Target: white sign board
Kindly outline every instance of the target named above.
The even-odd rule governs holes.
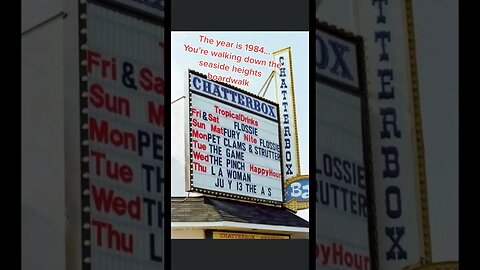
[[[284,171],[283,175],[285,180],[297,176],[301,174],[298,141],[298,134],[296,120],[295,97],[291,53],[291,48],[289,47],[272,53],[277,67],[275,70],[275,85],[277,101],[279,103],[280,111],[280,120],[281,130],[280,134],[283,147],[283,163]]]
[[[368,2],[358,1],[357,17],[359,24],[359,34],[363,36],[365,41],[367,65],[367,77],[369,84],[369,98],[372,151],[374,170],[377,230],[379,269],[402,269],[403,267],[419,263],[423,253],[422,247],[426,244],[422,241],[418,179],[416,170],[417,164],[413,110],[410,77],[407,30],[405,1],[379,1]]]
[[[366,187],[366,178],[363,162],[361,110],[360,98],[324,84],[316,82],[316,176],[317,185],[316,200],[316,230],[318,250],[317,269],[370,269]],[[354,268],[346,254],[350,254],[355,262],[362,261],[362,268]]]
[[[317,80],[315,92],[316,113],[315,111],[316,150],[316,212],[317,269],[371,269],[369,237],[367,186],[367,175],[364,165],[364,137],[362,115],[362,96],[357,91],[361,91],[357,65],[356,44],[327,33],[322,29],[317,29],[316,36],[317,43],[316,52]],[[331,45],[336,49],[322,51],[322,46],[318,46],[318,42]],[[348,78],[338,75],[343,73],[353,75]]]
[[[315,53],[316,61],[315,59],[316,73],[341,83],[358,88],[359,88],[359,84],[357,60],[356,49],[355,44],[343,40],[325,32],[317,30],[316,33],[315,43],[316,49]]]
[[[194,191],[210,194],[217,194],[232,198],[254,200],[270,203],[278,204],[283,201],[283,183],[281,161],[281,147],[279,139],[278,106],[271,102],[230,86],[209,80],[200,74],[190,71],[189,76],[190,117],[189,121],[190,163],[191,176],[190,181],[190,188]]]
[[[163,39],[163,27],[93,4],[88,4],[88,48],[87,59],[88,83],[88,129],[90,197],[90,247],[91,269],[163,269],[164,257],[164,159],[163,153],[164,137],[163,113],[164,107],[163,53],[161,46]]]

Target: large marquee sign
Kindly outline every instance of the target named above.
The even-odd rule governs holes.
[[[87,46],[81,46],[86,52],[86,58],[81,64],[86,67],[86,74],[81,74],[82,106],[82,149],[82,212],[82,261],[84,270],[133,269],[164,269],[164,253],[164,126],[163,27],[154,21],[141,19],[126,12],[103,5],[88,3],[87,8],[88,19],[87,24],[88,33]]]
[[[272,204],[281,204],[283,200],[282,147],[279,134],[278,105],[272,102],[229,85],[210,80],[206,76],[190,70],[188,76],[189,94],[189,126],[188,141],[190,146],[187,154],[190,161],[190,176],[187,180],[187,190],[236,199],[254,201]]]
[[[317,74],[315,96],[316,109],[315,118],[316,136],[315,140],[316,162],[315,174],[316,184],[316,215],[317,269],[372,269],[369,218],[370,214],[369,207],[370,201],[367,195],[371,186],[370,170],[367,166],[369,159],[366,104],[366,91],[361,71],[363,67],[362,46],[361,39],[337,30],[325,24],[317,24],[316,37],[316,68]]]

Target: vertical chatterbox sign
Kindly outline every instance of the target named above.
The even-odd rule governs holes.
[[[366,73],[370,84],[369,101],[372,136],[372,154],[374,166],[376,211],[377,217],[378,259],[379,269],[401,269],[422,261],[429,262],[431,258],[425,171],[423,160],[424,156],[421,123],[418,104],[419,97],[416,86],[416,71],[411,69],[410,63],[415,64],[414,46],[414,34],[408,29],[414,25],[411,16],[411,1],[380,1],[376,0],[371,3],[359,2],[357,13],[359,24],[358,32],[365,37],[366,57],[369,68]]]
[[[88,116],[90,195],[91,269],[163,269],[164,255],[164,130],[163,27],[120,11],[93,4],[88,4],[88,46],[87,61],[88,83]]]
[[[279,140],[278,105],[269,101],[230,86],[209,80],[204,76],[190,70],[189,77],[190,151],[190,165],[191,171],[190,186],[192,190],[208,194],[221,196],[244,200],[250,200],[279,205],[283,202],[283,185],[281,151],[282,147]]]
[[[291,48],[289,47],[272,53],[274,57],[274,61],[279,64],[275,71],[275,79],[277,102],[279,101],[281,118],[280,125],[281,123],[281,139],[284,146],[283,156],[284,172],[284,180],[300,175],[300,158],[298,146],[298,135],[296,119],[295,99],[291,53]]]

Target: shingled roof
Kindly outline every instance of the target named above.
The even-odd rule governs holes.
[[[172,198],[171,203],[171,218],[172,222],[211,222],[226,221],[248,223],[274,225],[297,227],[309,227],[308,221],[302,219],[286,208],[282,208],[264,205],[207,197],[194,197],[186,199],[184,198]]]

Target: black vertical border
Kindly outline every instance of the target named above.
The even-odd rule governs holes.
[[[89,167],[89,147],[88,124],[88,83],[87,60],[87,0],[78,0],[78,17],[79,67],[79,78],[80,126],[80,155],[81,159],[80,170],[80,181],[81,223],[81,263],[82,261],[81,270],[91,270],[91,238],[90,221],[91,217],[90,212],[90,190]]]
[[[357,58],[357,66],[359,73],[358,77],[362,94],[361,100],[362,112],[363,154],[365,173],[367,205],[369,242],[371,269],[374,270],[379,269],[378,256],[376,210],[373,167],[372,148],[370,130],[369,108],[368,101],[368,96],[365,53],[364,42],[362,36],[356,36],[357,44],[356,48]]]
[[[165,0],[164,13],[164,81],[165,85],[164,100],[164,181],[164,256],[164,270],[171,270],[171,0]]]
[[[310,57],[309,66],[309,132],[309,184],[310,188],[309,207],[309,270],[315,270],[318,253],[316,239],[316,204],[317,196],[316,173],[316,103],[316,42],[316,0],[309,0],[309,59]]]

